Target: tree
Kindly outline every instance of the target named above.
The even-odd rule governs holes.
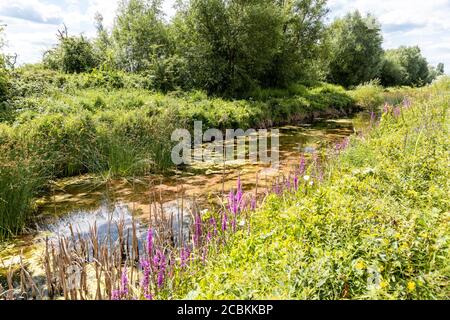
[[[438,63],[438,64],[436,68],[437,72],[441,75],[443,75],[445,73],[444,68],[444,64],[442,63]]]
[[[387,50],[384,55],[384,65],[381,73],[382,85],[402,85],[421,86],[431,81],[429,77],[430,73],[427,60],[422,56],[420,48],[417,46],[410,47],[402,46],[396,49]],[[396,76],[394,76],[394,72],[398,72]]]
[[[106,29],[103,24],[103,17],[98,11],[94,17],[96,32],[97,30],[97,35],[93,42],[94,50],[100,64],[104,65],[106,63],[111,63],[112,48],[111,37]]]
[[[270,0],[233,0],[229,1],[221,0],[191,0],[183,4],[184,9],[179,11],[174,21],[173,32],[174,41],[177,45],[175,53],[185,59],[192,78],[192,86],[204,88],[211,93],[234,95],[239,95],[258,83],[272,61],[278,49],[281,37],[281,9]]]
[[[2,54],[2,50],[4,45],[3,31],[4,33],[4,26],[0,24],[0,102],[2,102],[8,98],[9,88],[10,82],[10,78],[9,72],[7,68],[7,59],[3,53]]]
[[[95,54],[93,46],[88,39],[86,39],[83,35],[77,36],[69,36],[67,29],[64,25],[64,30],[58,30],[58,43],[56,47],[44,53],[44,64],[52,69],[60,70],[69,73],[77,73],[89,71],[98,66],[99,63],[98,58]]]
[[[256,86],[285,86],[294,81],[309,77],[310,73],[314,66],[314,61],[318,54],[323,27],[323,18],[326,13],[325,0],[189,0],[182,2],[173,23],[172,31],[173,41],[176,45],[176,54],[185,60],[194,87],[206,88],[208,92],[236,96],[241,96]]]
[[[444,64],[442,63],[438,63],[436,67],[429,65],[428,68],[428,76],[427,83],[431,83],[432,82],[438,77],[444,74]]]
[[[160,0],[121,0],[112,33],[115,57],[118,67],[129,72],[137,72],[145,70],[157,59],[166,57],[169,53],[169,47],[167,29],[164,23]]]
[[[331,82],[341,84],[347,87],[357,85],[372,80],[378,76],[382,65],[382,57],[383,51],[381,46],[382,42],[381,28],[375,17],[369,14],[365,17],[361,16],[360,12],[357,11],[347,14],[344,18],[336,19],[329,28],[330,50],[330,55],[328,80]]]
[[[407,72],[403,66],[399,62],[395,60],[389,55],[383,55],[383,61],[381,70],[380,75],[380,80],[382,85],[387,87],[388,86],[396,86],[404,84],[406,81],[407,76]]]
[[[264,79],[263,84],[267,86],[283,87],[288,85],[293,82],[305,80],[318,79],[324,68],[322,55],[325,51],[323,41],[325,28],[323,20],[328,12],[326,5],[326,0],[286,0],[277,2],[282,12],[282,37],[277,53],[272,62]]]

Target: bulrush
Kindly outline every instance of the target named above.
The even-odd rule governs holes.
[[[152,258],[153,254],[153,231],[150,227],[148,230],[147,237],[147,250],[149,258],[150,259]]]

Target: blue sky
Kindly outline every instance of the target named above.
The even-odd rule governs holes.
[[[57,30],[65,23],[71,34],[83,33],[89,37],[94,36],[95,32],[93,22],[95,13],[99,12],[103,15],[106,26],[112,27],[118,0],[0,0],[0,22],[7,25],[6,30],[7,47],[5,51],[18,54],[18,63],[36,62],[40,60],[44,51],[52,46],[55,42]],[[436,65],[439,61],[445,64],[446,73],[450,74],[450,0],[328,0],[328,6],[331,11],[328,18],[330,22],[334,17],[343,15],[350,10],[357,9],[364,13],[369,12],[375,14],[383,26],[384,48],[393,48],[403,45],[419,45],[430,64]],[[164,0],[164,10],[169,20],[174,12],[173,5],[176,0]]]

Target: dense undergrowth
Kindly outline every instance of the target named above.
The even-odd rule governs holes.
[[[229,238],[224,247],[213,249],[204,263],[192,264],[181,279],[171,284],[175,292],[167,293],[170,298],[218,299],[448,299],[450,280],[449,233],[450,210],[449,133],[450,81],[444,79],[429,88],[402,91],[407,95],[395,105],[386,105],[379,121],[374,118],[370,132],[351,139],[349,147],[338,156],[328,161],[323,182],[301,187],[296,193],[287,192],[269,197],[261,209],[251,214],[248,228],[242,228]],[[397,101],[400,93],[390,91],[391,101]]]
[[[237,128],[264,127],[310,119],[315,115],[351,112],[355,104],[354,99],[342,87],[326,84],[317,84],[312,87],[297,85],[284,89],[257,89],[245,100],[227,100],[217,97],[209,97],[201,91],[188,92],[176,91],[165,94],[151,91],[146,77],[117,71],[100,70],[79,74],[65,74],[32,65],[14,70],[8,99],[0,104],[0,200],[0,237],[17,233],[25,223],[25,219],[31,211],[32,199],[47,186],[47,180],[87,173],[97,173],[106,177],[143,175],[152,172],[164,172],[172,167],[170,155],[173,144],[169,137],[175,128],[193,128],[193,120],[202,120],[204,128]]]

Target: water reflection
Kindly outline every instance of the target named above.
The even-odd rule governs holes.
[[[165,215],[173,220],[174,237],[179,236],[179,221],[182,216],[183,225],[189,225],[191,208],[190,203],[195,203],[201,206],[200,210],[208,207],[222,195],[222,191],[235,187],[236,177],[241,176],[244,190],[251,191],[255,189],[256,174],[261,175],[258,183],[261,190],[269,184],[268,180],[280,173],[261,163],[247,163],[228,163],[224,166],[213,164],[206,166],[191,166],[171,176],[155,176],[126,180],[122,179],[105,182],[97,182],[90,177],[62,180],[54,192],[41,200],[40,210],[44,219],[41,224],[42,228],[56,235],[68,234],[70,224],[79,229],[84,236],[95,221],[101,233],[111,227],[111,222],[115,223],[122,218],[131,225],[133,217],[137,219],[141,230],[146,229],[150,221],[152,205],[157,202],[163,205]],[[358,130],[365,122],[364,117],[358,115],[352,119],[341,119],[329,120],[307,125],[280,127],[280,154],[281,170],[289,170],[293,165],[298,163],[301,154],[309,155],[343,139]],[[183,237],[188,237],[188,228],[183,228]],[[184,208],[180,208],[180,200],[184,196]]]

